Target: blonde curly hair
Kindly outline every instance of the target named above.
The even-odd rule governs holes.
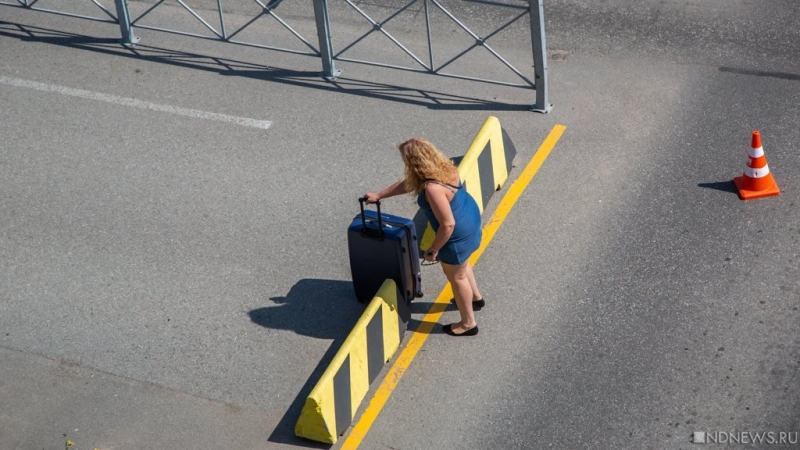
[[[430,142],[423,138],[412,138],[398,146],[405,165],[405,185],[409,193],[417,195],[423,191],[427,180],[431,179],[445,183],[449,183],[457,173],[457,169],[453,162],[445,156]]]

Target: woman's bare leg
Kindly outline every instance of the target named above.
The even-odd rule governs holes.
[[[445,263],[441,263],[444,272],[452,287],[457,306],[462,320],[457,324],[452,325],[453,333],[460,334],[478,325],[477,324],[472,306],[473,293],[467,270],[469,266],[466,262],[460,265],[450,265]]]
[[[467,275],[472,291],[472,301],[478,301],[484,299],[478,287],[472,267],[466,262],[466,267]]]

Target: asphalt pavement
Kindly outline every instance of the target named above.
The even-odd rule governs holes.
[[[520,165],[527,163],[555,124],[568,128],[519,200],[474,269],[489,304],[479,315],[480,335],[456,340],[434,330],[361,444],[362,449],[690,448],[694,433],[787,433],[797,441],[800,314],[797,148],[800,143],[800,10],[792,1],[546,2],[551,114],[530,113],[533,91],[341,62],[342,76],[333,83],[321,79],[316,58],[136,29],[142,40],[132,50],[119,46],[117,26],[0,5],[0,129],[5,140],[0,163],[0,443],[11,449],[60,449],[68,439],[80,449],[249,448],[328,448],[292,436],[301,403],[361,312],[350,283],[345,230],[358,208],[357,196],[391,183],[403,174],[394,146],[410,136],[426,136],[453,158],[462,155],[487,116],[496,115],[517,147]],[[742,173],[752,130],[757,129],[782,196],[742,202],[730,181]],[[522,68],[531,57],[525,23],[516,23],[490,43]],[[425,266],[425,296],[413,305],[412,321],[419,320],[446,283],[438,266]],[[482,30],[508,16],[473,2],[455,3],[451,8]],[[425,48],[416,4],[391,31],[414,49]],[[365,23],[338,2],[331,11],[333,36],[357,36]],[[459,53],[465,37],[446,17],[435,17],[442,55]],[[510,73],[484,54],[452,68],[508,79]],[[403,57],[385,41],[372,36],[353,48],[353,56]],[[285,17],[301,34],[314,29],[307,8],[287,2]],[[165,4],[152,22],[197,24],[175,5]],[[385,211],[413,218],[418,210],[410,197],[386,201]],[[387,5],[358,4],[377,15],[391,10]],[[298,45],[292,36],[283,34],[281,44]],[[458,320],[452,309],[441,323]]]

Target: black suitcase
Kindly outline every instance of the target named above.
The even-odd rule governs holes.
[[[361,213],[354,218],[348,229],[348,242],[351,272],[357,300],[364,303],[371,301],[385,280],[391,278],[396,282],[399,292],[403,294],[408,305],[415,297],[422,297],[420,261],[418,250],[419,244],[413,220],[380,212],[380,202],[376,203],[377,211],[363,209],[366,198],[359,198]]]

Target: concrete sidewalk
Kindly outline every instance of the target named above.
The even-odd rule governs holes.
[[[0,349],[0,395],[3,399],[3,407],[0,411],[0,441],[4,449],[62,449],[67,440],[74,442],[76,449],[187,449],[216,448],[257,449],[294,447],[267,442],[273,430],[266,426],[282,413],[272,413],[197,397],[149,383],[137,381],[93,370],[65,361],[60,361],[7,349]]]

